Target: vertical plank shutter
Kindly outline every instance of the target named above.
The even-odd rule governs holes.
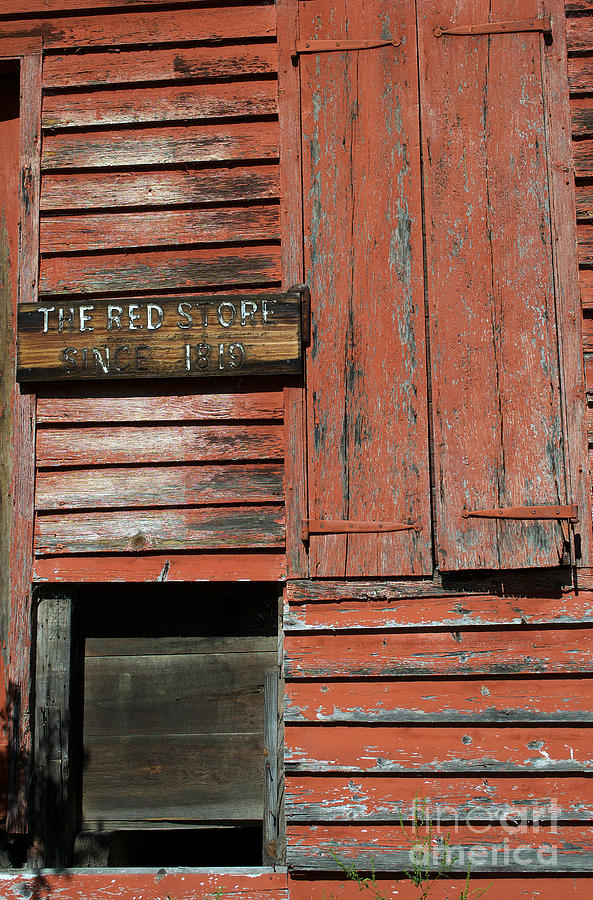
[[[300,55],[303,158],[305,270],[312,297],[313,333],[307,360],[307,408],[309,512],[310,520],[366,524],[391,522],[412,523],[421,528],[388,533],[309,534],[311,576],[371,576],[431,574],[432,570],[427,415],[416,36],[413,5],[405,2],[311,0],[300,5],[300,40],[377,41],[373,48]],[[402,40],[399,46],[380,46],[380,42]]]
[[[425,0],[418,6],[421,119],[423,147],[427,274],[432,369],[437,557],[440,570],[556,566],[567,557],[563,531],[559,522],[463,518],[463,511],[574,503],[568,491],[562,416],[562,374],[558,345],[545,95],[543,36],[537,32],[463,36],[434,36],[437,29],[538,16],[537,1]]]

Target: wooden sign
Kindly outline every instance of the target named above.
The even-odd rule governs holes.
[[[32,381],[205,376],[231,376],[251,374],[295,374],[301,371],[302,313],[301,293],[293,291],[280,294],[189,296],[127,300],[60,301],[21,305],[18,310],[17,381]]]

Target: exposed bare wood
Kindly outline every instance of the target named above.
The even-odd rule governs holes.
[[[56,129],[148,123],[201,120],[236,117],[268,116],[277,114],[276,82],[272,80],[189,85],[185,86],[157,86],[99,90],[86,94],[81,92],[46,94],[43,102],[42,125],[45,129]]]
[[[524,827],[509,832],[509,828],[489,828],[488,847],[484,846],[484,835],[469,827],[442,827],[431,837],[426,869],[437,872],[444,858],[449,860],[447,868],[450,873],[466,873],[469,865],[472,873],[472,883],[476,872],[523,873],[527,870],[531,873],[586,873],[590,871],[593,842],[593,828],[582,826],[562,827],[560,834],[552,827],[542,827],[536,832]],[[350,825],[308,826],[288,826],[289,864],[301,870],[341,871],[341,865],[352,862],[358,871],[372,871],[407,872],[410,864],[410,852],[415,840],[391,825],[355,827]]]
[[[337,629],[360,630],[379,628],[393,630],[433,627],[444,629],[488,626],[570,624],[593,623],[593,594],[581,591],[576,595],[563,595],[552,598],[513,598],[484,594],[424,599],[420,604],[418,596],[409,598],[393,596],[386,592],[384,596],[352,599],[328,596],[327,600],[317,599],[313,602],[291,602],[293,587],[289,584],[286,591],[285,631],[333,631]]]
[[[281,458],[283,453],[283,428],[278,425],[192,425],[160,426],[147,425],[143,426],[94,427],[51,429],[39,429],[37,433],[37,465],[45,467],[62,466],[84,466],[133,463],[194,462],[275,459]]]
[[[209,125],[168,126],[136,129],[128,127],[112,131],[85,132],[48,134],[43,141],[42,167],[45,171],[69,168],[101,168],[166,165],[190,163],[218,162],[228,160],[266,160],[278,158],[277,123],[269,122],[264,129],[260,123],[249,122]]]
[[[123,212],[88,215],[45,217],[41,219],[40,248],[43,254],[126,248],[152,247],[204,243],[246,243],[252,241],[279,241],[279,211],[276,205],[210,208],[127,213]]]
[[[102,172],[70,173],[46,172],[42,182],[41,209],[45,211],[75,209],[85,210],[96,208],[113,209],[147,205],[159,206],[220,203],[246,200],[254,201],[279,197],[277,166],[272,164],[201,169],[189,165],[182,169],[142,171],[138,172]]]
[[[4,415],[10,410],[12,454],[9,488],[6,495],[8,515],[3,510],[3,520],[10,529],[10,620],[2,641],[8,636],[8,659],[7,674],[9,730],[12,753],[10,764],[7,827],[10,832],[22,833],[28,830],[32,743],[31,713],[29,708],[32,670],[31,649],[32,596],[31,591],[33,557],[32,552],[34,493],[34,459],[35,403],[33,394],[18,387],[13,379],[15,348],[12,343],[9,362],[5,360],[4,379],[11,384],[9,401],[3,408]],[[18,211],[13,208],[11,216],[17,215],[19,231],[18,249],[15,237],[11,249],[12,273],[18,258],[18,289],[12,281],[8,333],[13,343],[17,334],[14,327],[15,299],[21,304],[37,300],[41,87],[41,55],[37,53],[22,58],[20,65],[20,153],[16,160],[13,154],[19,147],[18,136],[12,133],[10,150],[2,149],[3,164],[12,171],[3,184],[18,206]]]
[[[278,843],[280,835],[280,811],[279,807],[281,771],[279,753],[279,709],[278,686],[279,672],[275,665],[265,674],[264,693],[264,751],[265,755],[263,797],[263,864],[275,864],[278,857]]]
[[[42,861],[45,866],[62,867],[70,863],[76,828],[76,738],[73,731],[74,686],[77,674],[73,669],[74,652],[73,617],[73,602],[71,597],[56,595],[42,599],[37,608],[35,719],[35,830]]]
[[[291,823],[312,822],[392,822],[398,825],[416,820],[445,822],[452,821],[497,823],[532,818],[536,827],[546,821],[591,821],[593,817],[593,798],[591,794],[591,781],[585,777],[546,776],[541,778],[494,777],[490,776],[448,777],[447,778],[390,776],[383,778],[360,776],[356,778],[303,776],[287,778],[287,815]]]
[[[177,47],[173,48],[121,50],[116,54],[108,52],[80,52],[62,55],[49,53],[45,57],[43,74],[44,88],[66,88],[152,81],[183,81],[193,79],[203,79],[240,78],[246,75],[274,74],[277,68],[277,49],[274,43],[217,46],[215,54],[210,47]]]
[[[226,285],[263,285],[280,280],[280,251],[277,245],[256,245],[247,247],[178,249],[174,254],[169,250],[160,250],[61,257],[52,256],[41,258],[40,295],[106,293],[115,292],[189,289],[199,287]]]
[[[295,123],[300,123],[300,77],[298,67],[294,65],[292,55],[294,43],[298,36],[299,0],[277,0],[278,38],[278,78],[279,128],[282,153],[280,160],[281,195],[282,265],[284,287],[304,282],[301,176],[301,128],[295,128]],[[299,523],[307,514],[307,485],[306,422],[303,384],[288,385],[285,392],[286,422],[286,499],[287,523],[286,546],[288,570],[292,577],[304,577],[308,575],[308,555],[299,534]]]
[[[571,94],[586,93],[593,92],[593,55],[585,56],[572,56],[567,59],[569,85]]]
[[[109,468],[58,471],[42,470],[36,476],[36,509],[44,511],[100,508],[107,509],[153,506],[189,506],[215,504],[280,502],[283,498],[283,466],[271,464],[257,465],[241,465],[177,467]]]
[[[34,549],[37,555],[76,553],[156,552],[182,550],[276,548],[284,545],[284,513],[280,506],[230,506],[177,509],[74,513],[67,515],[45,514],[36,518]]]

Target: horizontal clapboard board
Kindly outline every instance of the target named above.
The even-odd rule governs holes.
[[[115,300],[69,301],[21,305],[18,315],[18,381],[30,381],[207,376],[234,376],[248,374],[293,374],[301,372],[302,314],[301,293],[297,292],[281,293],[143,298],[132,301]]]

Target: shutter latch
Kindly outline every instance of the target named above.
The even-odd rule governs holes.
[[[412,530],[418,532],[422,531],[422,525],[415,523],[406,523],[386,521],[380,521],[332,520],[321,520],[303,519],[301,527],[301,541],[307,542],[311,534],[340,534],[385,533]]]
[[[379,39],[347,40],[342,39],[338,40],[318,40],[296,41],[293,50],[292,57],[296,60],[300,54],[312,54],[336,51],[349,51],[380,48],[386,46],[391,46],[398,47],[401,43],[401,39]]]
[[[551,17],[546,17],[502,22],[495,22],[476,25],[454,26],[444,29],[438,26],[432,31],[436,37],[448,35],[458,35],[467,36],[487,34],[503,34],[525,32],[541,32],[547,41],[552,41],[552,24]]]
[[[553,506],[527,506],[486,509],[470,511],[465,510],[461,513],[463,518],[477,517],[482,518],[511,519],[529,519],[566,520],[573,523],[578,522],[578,505],[555,505]]]

